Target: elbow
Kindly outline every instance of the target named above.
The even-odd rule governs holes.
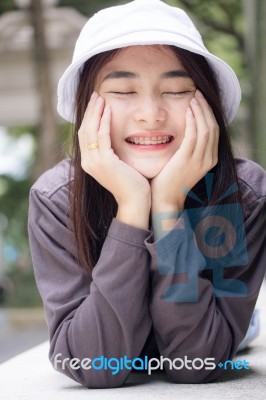
[[[123,386],[130,372],[129,370],[127,374],[122,373],[122,372],[116,375],[111,374],[106,371],[105,371],[100,374],[97,374],[93,376],[88,373],[89,374],[83,374],[82,379],[79,383],[88,388],[95,389],[102,389],[117,388]]]
[[[211,383],[215,381],[222,375],[223,371],[223,370],[219,368],[215,368],[215,370],[211,371],[189,371],[184,372],[176,371],[166,371],[167,374],[169,379],[170,380],[174,383],[185,384],[204,384]]]
[[[111,376],[107,376],[104,374],[101,376],[99,376],[95,378],[93,378],[90,376],[83,376],[82,380],[79,383],[88,388],[93,389],[108,389],[122,387],[125,382],[127,378],[127,376],[115,376],[117,377]]]
[[[85,387],[90,388],[96,388],[100,389],[113,388],[121,387],[124,383],[129,375],[130,371],[118,371],[118,373],[102,368],[93,369],[89,364],[89,359],[84,359],[81,364],[79,358],[68,358],[62,359],[62,355],[63,354],[59,353],[54,356],[49,358],[54,370],[63,374]]]
[[[215,358],[204,358],[206,359],[196,358],[190,361],[186,356],[184,359],[178,358],[174,360],[171,364],[165,366],[165,370],[169,380],[175,383],[190,384],[200,384],[209,383],[214,381],[218,379],[222,374],[223,370],[216,365]]]

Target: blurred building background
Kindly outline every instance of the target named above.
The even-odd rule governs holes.
[[[40,174],[55,164],[66,155],[65,143],[71,131],[71,126],[67,125],[56,113],[56,92],[58,79],[71,60],[74,45],[81,29],[87,18],[100,9],[113,5],[126,3],[128,1],[108,0],[1,0],[0,5],[0,362],[48,338],[44,319],[41,300],[35,285],[27,237],[27,216],[29,188]],[[243,100],[236,120],[230,129],[236,155],[251,158],[266,168],[266,81],[265,77],[266,65],[266,0],[164,0],[169,4],[179,6],[188,12],[199,28],[208,48],[231,65],[239,77],[243,93]]]

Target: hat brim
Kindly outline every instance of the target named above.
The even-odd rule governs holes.
[[[201,47],[199,44],[194,42],[189,38],[180,35],[180,41],[176,34],[170,32],[154,31],[143,31],[141,32],[133,32],[122,36],[116,37],[109,41],[101,44],[97,43],[94,47],[80,55],[65,71],[60,80],[58,86],[58,104],[57,108],[58,112],[63,118],[72,123],[75,123],[75,98],[79,81],[80,73],[85,62],[96,54],[115,49],[139,45],[172,45],[192,52],[204,56],[211,66],[216,75],[221,93],[222,103],[224,110],[227,125],[233,120],[237,112],[241,98],[241,89],[235,73],[229,65],[219,58],[208,52],[205,47]]]

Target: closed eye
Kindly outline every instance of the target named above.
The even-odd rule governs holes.
[[[181,91],[177,92],[164,92],[163,94],[174,96],[179,96],[186,95],[192,93],[192,91]]]
[[[124,92],[112,91],[108,93],[113,93],[113,94],[125,96],[134,94],[137,92]]]

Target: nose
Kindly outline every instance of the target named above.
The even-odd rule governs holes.
[[[138,99],[136,107],[133,114],[136,121],[146,123],[150,125],[161,122],[165,121],[167,114],[167,110],[166,110],[160,97],[153,95],[145,95],[147,96],[142,96]]]

